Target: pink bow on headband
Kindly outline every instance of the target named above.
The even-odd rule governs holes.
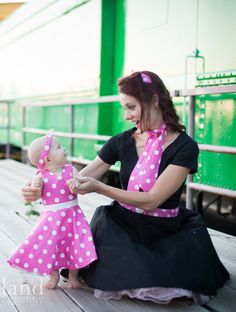
[[[146,73],[141,73],[141,76],[144,83],[152,83],[152,81],[149,75],[145,74]]]

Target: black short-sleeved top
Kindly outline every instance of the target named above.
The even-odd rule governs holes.
[[[111,138],[103,145],[102,149],[98,152],[98,156],[105,162],[114,166],[117,160],[121,162],[120,174],[120,178],[122,189],[127,189],[129,177],[134,167],[138,160],[138,156],[133,135],[136,128],[132,128]],[[197,162],[199,151],[197,143],[192,139],[183,131],[182,131],[176,139],[170,144],[167,147],[163,152],[159,169],[158,176],[162,173],[169,164],[185,167],[190,169],[190,173],[196,173],[198,165]],[[184,182],[181,187],[158,208],[172,209],[178,207],[181,195],[184,186]]]

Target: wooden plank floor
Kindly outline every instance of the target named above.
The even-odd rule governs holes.
[[[224,288],[219,290],[217,297],[212,299],[209,303],[204,306],[199,306],[193,303],[189,300],[177,300],[167,305],[161,305],[150,302],[145,302],[138,300],[125,299],[104,301],[96,299],[93,295],[92,291],[83,289],[77,290],[68,289],[66,281],[61,280],[59,286],[56,290],[48,290],[42,287],[46,278],[24,272],[9,267],[6,260],[9,256],[24,239],[29,232],[36,221],[38,217],[25,217],[26,208],[19,193],[20,186],[31,177],[36,170],[32,167],[10,160],[0,160],[0,167],[0,272],[0,312],[10,311],[27,312],[35,309],[39,312],[44,311],[53,311],[114,312],[129,312],[133,311],[142,312],[166,312],[170,311],[181,312],[187,311],[196,312],[212,311],[221,312],[231,312],[236,311],[236,238],[213,230],[209,230],[214,244],[221,259],[231,274],[231,280]],[[103,196],[95,194],[87,194],[89,195],[79,196],[79,202],[89,221],[96,207],[102,204],[108,204],[111,200]]]

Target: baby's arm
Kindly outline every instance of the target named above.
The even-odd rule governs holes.
[[[78,178],[80,175],[78,171],[74,166],[73,168],[73,178],[67,181],[67,185],[68,185],[71,192],[72,193],[75,191],[73,190],[79,186],[79,182],[75,179]]]
[[[30,180],[22,186],[21,191],[23,197],[26,203],[30,203],[36,201],[41,198],[42,194],[43,183],[43,179],[40,173],[41,172],[38,172],[35,177]]]
[[[38,188],[42,190],[43,184],[43,179],[41,173],[39,173],[41,172],[37,173],[35,177],[32,179],[32,183],[31,186]]]

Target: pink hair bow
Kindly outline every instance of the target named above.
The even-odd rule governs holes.
[[[146,73],[141,73],[141,76],[144,83],[152,83],[152,81],[149,75],[145,74]]]

